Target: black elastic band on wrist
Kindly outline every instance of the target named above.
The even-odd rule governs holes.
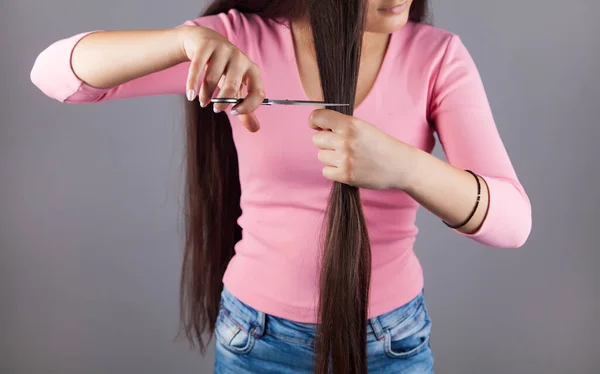
[[[475,205],[469,216],[467,218],[463,223],[456,225],[451,225],[444,221],[442,221],[445,225],[449,227],[449,228],[456,229],[460,228],[464,226],[471,220],[475,213],[479,205],[481,197],[481,184],[479,178],[475,173],[470,170],[464,170],[466,171],[472,175],[476,179],[477,185],[477,197]]]

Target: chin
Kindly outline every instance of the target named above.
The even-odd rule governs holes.
[[[408,22],[408,11],[407,13],[391,17],[379,17],[375,20],[368,22],[365,28],[366,32],[389,34],[394,32],[404,27]]]

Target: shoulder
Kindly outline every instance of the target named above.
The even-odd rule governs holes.
[[[396,48],[400,57],[408,64],[416,68],[423,69],[430,73],[434,73],[439,69],[441,65],[457,60],[465,60],[469,61],[471,57],[460,36],[452,32],[438,27],[423,23],[409,22],[404,28],[397,31],[396,42]]]
[[[401,49],[408,52],[414,56],[420,56],[424,58],[432,58],[436,56],[444,55],[449,48],[455,48],[463,45],[461,38],[456,34],[445,29],[428,24],[423,23],[409,22],[405,27],[397,32],[399,35],[398,40]]]
[[[411,37],[426,41],[435,42],[442,42],[456,36],[457,35],[450,31],[430,24],[424,23],[420,23],[409,21],[405,27]]]

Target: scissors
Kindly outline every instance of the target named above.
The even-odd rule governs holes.
[[[295,105],[318,106],[325,106],[329,107],[344,106],[349,106],[349,104],[337,103],[329,103],[318,101],[291,100],[274,100],[265,98],[261,105]],[[213,98],[210,103],[220,103],[237,104],[241,103],[244,99],[232,98]]]

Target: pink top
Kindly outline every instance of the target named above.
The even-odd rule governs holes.
[[[448,161],[455,166],[479,173],[489,185],[490,199],[489,211],[479,231],[467,237],[486,245],[498,247],[519,247],[526,241],[531,228],[531,207],[527,196],[516,175],[496,127],[477,68],[458,36],[431,26],[409,22],[405,27],[393,33],[379,76],[367,98],[355,110],[355,116],[369,122],[405,142],[431,153],[435,143],[434,130],[438,133]],[[260,132],[250,133],[243,128],[236,117],[230,117],[239,158],[243,216],[238,219],[244,233],[224,277],[225,286],[239,299],[260,311],[299,322],[315,323],[316,319],[319,235],[332,183],[323,177],[307,119],[313,108],[307,107],[259,107],[256,113],[261,124]],[[369,309],[372,317],[400,307],[419,293],[423,286],[422,268],[413,250],[417,229],[415,220],[418,204],[404,192],[397,190],[380,191],[362,190],[361,195],[372,244],[372,284]],[[261,67],[267,98],[306,99],[297,68],[291,31],[288,26],[233,10],[225,14],[199,18],[185,23],[212,28],[226,37]],[[46,95],[65,103],[88,103],[132,97],[165,94],[184,94],[188,62],[110,89],[93,88],[80,80],[72,71],[69,58],[75,45],[87,32],[54,43],[39,55],[31,72],[31,80]]]

